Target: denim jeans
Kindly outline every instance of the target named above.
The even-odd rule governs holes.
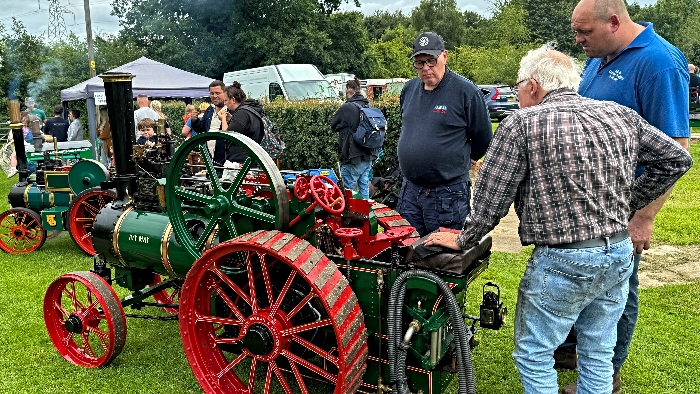
[[[417,185],[404,178],[397,206],[397,212],[415,228],[421,237],[443,227],[454,229],[461,229],[470,210],[470,180],[448,185],[428,186]]]
[[[612,392],[612,359],[616,338],[617,322],[622,314],[627,300],[629,278],[633,270],[632,256],[633,248],[629,238],[612,245],[585,249],[561,249],[544,246],[535,248],[519,285],[514,326],[515,349],[513,354],[525,393],[558,393],[557,374],[553,367],[553,352],[566,337],[572,326],[576,324],[578,336],[579,369],[578,394],[603,394]]]
[[[369,198],[369,174],[371,170],[372,162],[368,161],[366,162],[361,162],[357,164],[343,164],[341,167],[341,175],[345,189],[354,190],[357,185],[357,188],[359,193],[363,199],[368,200]]]
[[[639,303],[638,290],[639,283],[638,274],[638,269],[641,257],[641,254],[635,254],[633,260],[634,266],[632,274],[629,281],[629,291],[627,301],[622,315],[617,324],[617,342],[614,349],[614,354],[612,358],[614,373],[618,374],[629,353],[629,348],[638,318]]]
[[[619,373],[628,355],[631,342],[638,318],[639,303],[638,290],[639,281],[638,278],[638,269],[641,257],[641,254],[634,254],[633,260],[634,268],[629,280],[629,291],[627,300],[624,311],[617,325],[617,342],[614,348],[614,354],[612,359],[613,365],[613,374]],[[576,336],[576,331],[574,327],[562,345],[556,350],[560,352],[575,353],[577,341]]]

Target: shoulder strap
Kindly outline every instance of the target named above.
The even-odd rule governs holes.
[[[364,108],[371,108],[369,104],[367,106],[363,106],[356,102],[357,101],[351,101],[353,102],[349,102],[351,103],[358,107],[360,110]]]
[[[242,105],[238,107],[238,109],[242,109],[247,111],[248,112],[253,114],[262,121],[263,120],[263,116],[257,111],[255,109],[248,105]]]

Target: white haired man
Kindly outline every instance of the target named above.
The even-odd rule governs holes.
[[[574,60],[548,46],[530,51],[522,60],[515,87],[522,108],[500,124],[476,181],[474,206],[459,235],[440,232],[431,234],[425,244],[467,249],[495,227],[513,202],[520,221],[519,233],[523,245],[535,244],[535,248],[520,283],[514,325],[515,348],[513,353],[525,393],[556,394],[558,389],[553,353],[575,323],[578,328],[579,374],[579,393],[612,393],[612,358],[617,322],[624,309],[628,291],[628,280],[632,272],[633,246],[627,229],[629,213],[643,207],[665,193],[693,164],[687,151],[632,110],[619,104],[584,98],[576,93],[579,82],[579,69]],[[645,172],[635,180],[636,163],[645,165]]]

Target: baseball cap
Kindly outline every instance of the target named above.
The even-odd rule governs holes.
[[[412,58],[419,54],[429,54],[434,56],[438,56],[445,50],[444,43],[443,39],[437,34],[433,32],[424,32],[419,35],[414,41],[413,46],[413,53],[409,56]]]
[[[35,104],[35,102],[33,98],[28,96],[28,97],[25,98],[25,105],[34,104]]]

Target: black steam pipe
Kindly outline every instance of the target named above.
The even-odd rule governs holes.
[[[130,159],[133,154],[133,148],[132,137],[135,130],[132,85],[133,73],[108,72],[99,76],[103,79],[113,142],[115,174],[113,178],[116,185],[116,200],[111,204],[115,208],[120,208],[128,202],[127,189],[136,191],[136,171],[134,162]]]
[[[28,176],[27,163],[27,158],[24,143],[24,138],[22,129],[24,124],[18,123],[12,123],[10,126],[12,130],[13,140],[15,148],[17,163],[16,168],[18,172],[19,176],[19,181],[18,185],[22,184],[26,185]]]

